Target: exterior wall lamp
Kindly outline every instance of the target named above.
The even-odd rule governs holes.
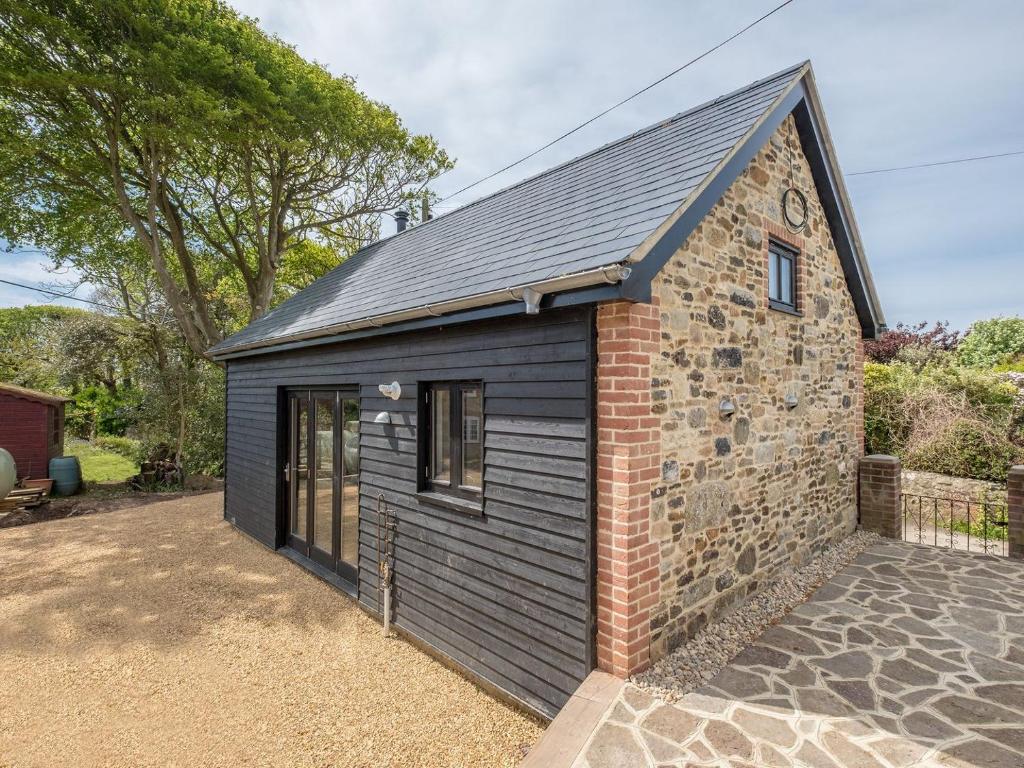
[[[723,399],[720,404],[719,409],[720,416],[724,419],[729,419],[735,414],[736,408],[734,404],[728,399]]]

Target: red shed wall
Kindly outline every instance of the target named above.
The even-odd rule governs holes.
[[[54,445],[51,438],[53,421],[57,409],[53,406],[0,393],[0,445],[12,454],[16,463],[18,476],[46,477],[48,473],[48,462],[51,457],[62,453],[62,446]]]

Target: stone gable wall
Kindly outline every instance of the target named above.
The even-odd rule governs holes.
[[[661,343],[651,362],[651,409],[660,420],[660,476],[651,485],[651,538],[660,544],[658,600],[651,613],[651,657],[655,659],[765,585],[783,568],[802,564],[824,546],[851,533],[857,521],[856,463],[862,452],[862,346],[858,321],[826,220],[790,116],[654,280],[654,305],[660,308]],[[767,265],[769,236],[798,248],[798,316],[768,308]],[[792,174],[793,184],[808,197],[809,223],[798,235],[785,229],[780,200]],[[723,419],[718,410],[723,399],[735,404],[735,415]],[[786,405],[786,395],[796,395],[796,407]]]

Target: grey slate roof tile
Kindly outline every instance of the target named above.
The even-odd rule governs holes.
[[[210,351],[217,354],[242,345],[263,344],[374,316],[462,298],[621,263],[692,193],[798,75],[801,64],[659,123],[435,219],[364,247],[341,265]]]

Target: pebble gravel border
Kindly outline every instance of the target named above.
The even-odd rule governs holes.
[[[770,587],[754,596],[724,618],[703,628],[688,642],[657,662],[645,671],[630,678],[633,684],[666,701],[671,702],[700,687],[716,675],[741,651],[758,637],[768,626],[777,622],[805,600],[817,588],[829,580],[867,548],[880,541],[878,534],[858,531],[842,541],[827,548],[812,561],[800,569],[780,575]]]

